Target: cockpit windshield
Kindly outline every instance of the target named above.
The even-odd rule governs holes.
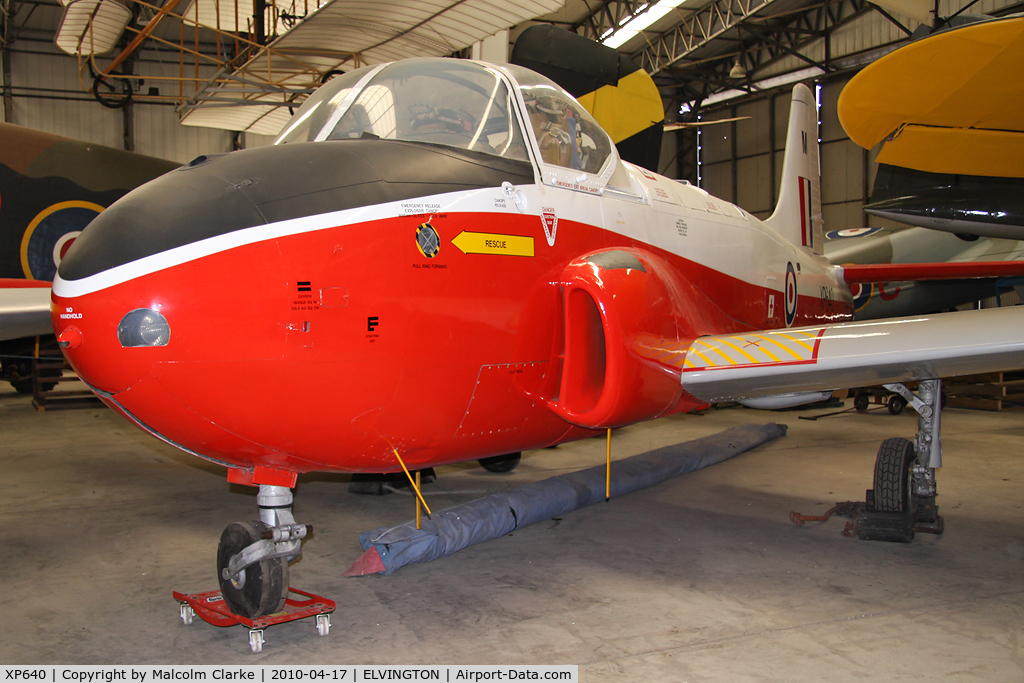
[[[346,101],[359,83],[364,78],[377,67],[364,67],[335,77],[315,91],[302,105],[273,144],[314,141],[320,131],[326,124],[332,113],[340,107],[347,106]]]
[[[298,111],[275,144],[304,141],[337,140],[374,136],[379,138],[437,143],[514,159],[528,160],[527,151],[509,91],[497,72],[481,64],[456,59],[412,59],[377,67],[369,67],[335,78],[311,96]]]
[[[504,67],[517,81],[526,105],[530,123],[538,144],[541,157],[545,163],[588,173],[599,173],[611,154],[612,142],[587,110],[574,100],[559,86],[544,76],[519,66],[508,65]]]

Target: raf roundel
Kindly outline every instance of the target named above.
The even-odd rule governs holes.
[[[440,240],[434,228],[428,223],[423,223],[417,227],[416,234],[416,240],[419,251],[427,258],[433,258],[438,254],[440,246]]]
[[[73,241],[94,218],[104,211],[104,207],[91,202],[81,201],[67,201],[54,204],[37,214],[27,228],[22,238],[20,255],[23,273],[26,278],[51,281],[55,277],[57,268]]]
[[[787,263],[786,277],[785,282],[785,315],[787,327],[793,326],[796,316],[798,298],[796,272],[792,263]]]
[[[851,294],[853,298],[853,306],[855,312],[863,309],[873,296],[875,287],[873,283],[864,284],[858,283],[854,283],[850,285]]]
[[[881,230],[881,227],[876,226],[874,227],[862,227],[830,231],[826,235],[826,239],[843,239],[857,237],[862,237],[873,234]]]

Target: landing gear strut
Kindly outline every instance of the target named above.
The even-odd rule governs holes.
[[[312,526],[296,524],[291,512],[292,494],[290,489],[282,486],[260,485],[257,501],[260,509],[260,520],[229,525],[222,534],[217,555],[217,572],[223,598],[234,614],[250,619],[280,611],[288,598],[288,563],[301,557],[301,542],[312,530]]]
[[[858,537],[863,540],[874,540],[909,543],[913,540],[915,532],[940,534],[943,530],[943,520],[938,514],[935,472],[942,464],[940,433],[941,401],[941,379],[920,381],[916,396],[902,384],[885,385],[886,389],[898,395],[919,414],[919,429],[914,442],[901,438],[889,438],[882,443],[876,461],[873,488],[867,491],[865,508],[858,520]]]

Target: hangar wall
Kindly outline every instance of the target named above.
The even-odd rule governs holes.
[[[758,97],[716,108],[703,116],[704,121],[749,116],[748,120],[703,127],[700,136],[700,185],[714,195],[730,200],[759,217],[764,218],[771,214],[778,196],[791,95],[788,87]],[[865,151],[849,139],[839,122],[836,109],[839,95],[852,74],[820,82],[819,134],[822,175],[821,191],[826,231],[874,225],[894,225],[888,221],[867,216],[861,208],[868,201],[877,166],[874,160],[878,150]]]
[[[201,154],[231,151],[235,143],[233,134],[229,131],[180,125],[173,104],[157,104],[133,102],[123,109],[110,109],[99,104],[83,84],[92,82],[87,70],[80,81],[77,60],[46,43],[22,43],[10,52],[11,84],[14,90],[8,122],[68,137],[185,163]],[[177,54],[162,54],[158,51],[144,50],[139,58],[146,61],[145,72],[151,75],[178,76]],[[263,146],[273,140],[265,136],[242,134],[238,146]],[[147,90],[152,87],[177,91],[177,85],[151,79],[143,84]],[[197,77],[204,79],[212,75],[212,70],[202,68]]]

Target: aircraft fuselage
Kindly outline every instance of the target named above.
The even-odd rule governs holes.
[[[399,469],[395,449],[413,469],[536,448],[586,436],[599,429],[695,408],[703,403],[682,391],[680,380],[685,349],[698,336],[846,320],[852,315],[849,293],[826,261],[780,237],[750,214],[705,192],[612,159],[618,170],[604,191],[571,182],[545,183],[532,163],[431,143],[363,138],[290,144],[199,159],[129,194],[96,219],[65,259],[54,287],[54,325],[72,365],[106,403],[152,433],[196,455],[237,467],[291,471],[389,472]]]

